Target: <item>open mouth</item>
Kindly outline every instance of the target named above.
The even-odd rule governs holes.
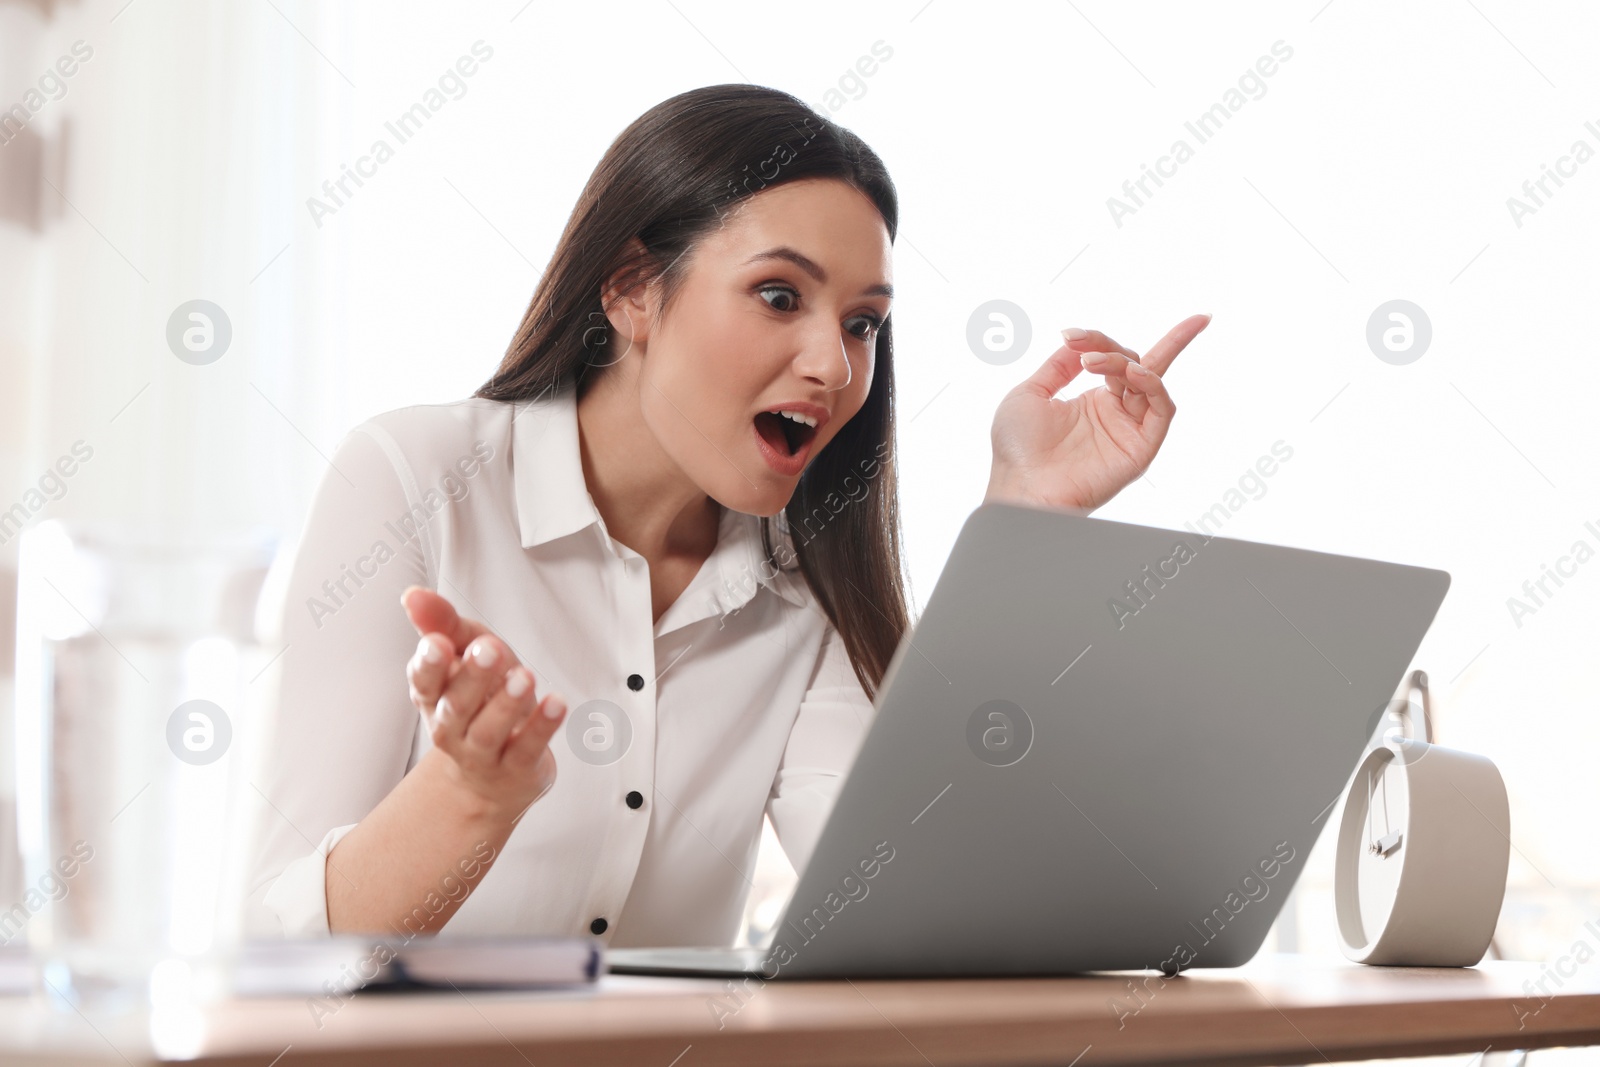
[[[755,417],[756,428],[762,437],[778,454],[792,456],[802,451],[816,435],[816,427],[806,421],[804,417],[777,412],[760,412]]]

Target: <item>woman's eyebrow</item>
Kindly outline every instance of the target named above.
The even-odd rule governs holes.
[[[788,246],[780,246],[757,254],[746,260],[744,266],[773,259],[791,262],[822,284],[827,284],[827,274],[821,266],[804,254]],[[892,285],[885,283],[879,283],[868,287],[863,291],[865,295],[883,296],[892,299],[894,294]]]

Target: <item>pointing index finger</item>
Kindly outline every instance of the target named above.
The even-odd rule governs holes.
[[[1140,361],[1143,366],[1159,375],[1164,373],[1179,354],[1211,321],[1211,314],[1199,314],[1188,317],[1174,327],[1150,349]]]

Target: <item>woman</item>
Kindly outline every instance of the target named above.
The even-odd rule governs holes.
[[[782,91],[726,84],[687,92],[650,109],[616,139],[588,182],[501,367],[471,400],[392,411],[364,424],[343,441],[314,503],[289,584],[281,706],[260,779],[265,834],[255,886],[263,928],[298,936],[345,932],[597,934],[613,945],[727,945],[734,939],[765,812],[796,869],[804,866],[872,714],[872,696],[907,625],[895,497],[891,250],[898,222],[896,192],[881,162],[862,141]],[[1098,333],[1067,329],[1068,342],[1001,402],[992,427],[993,467],[986,500],[1091,510],[1147,468],[1175,411],[1160,375],[1209,318],[1182,321],[1143,357]],[[1053,396],[1084,368],[1104,376],[1104,386],[1063,402]]]

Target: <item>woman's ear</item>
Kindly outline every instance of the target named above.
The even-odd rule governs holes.
[[[613,361],[621,359],[636,344],[642,345],[648,342],[650,324],[653,318],[657,287],[654,281],[648,284],[640,284],[640,265],[648,261],[648,252],[636,236],[629,239],[623,253],[624,266],[613,272],[601,293],[602,304],[614,338],[614,346],[610,357]]]

